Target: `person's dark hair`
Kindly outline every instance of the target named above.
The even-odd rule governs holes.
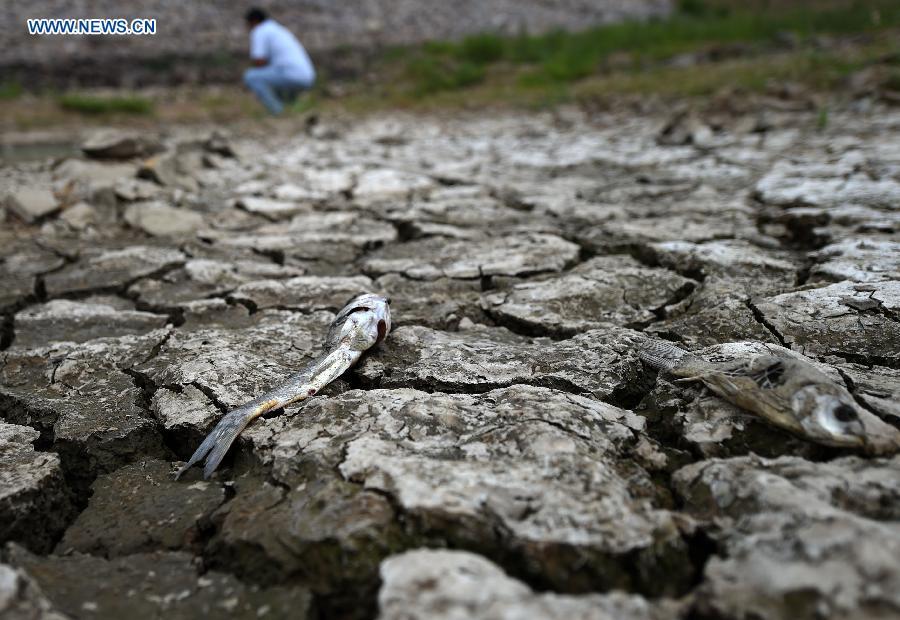
[[[245,21],[249,23],[257,23],[265,21],[268,17],[266,12],[259,8],[254,7],[248,10],[245,14]]]

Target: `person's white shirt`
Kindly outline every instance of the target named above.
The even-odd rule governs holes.
[[[305,49],[295,36],[286,28],[272,19],[267,19],[254,27],[250,33],[250,55],[252,60],[267,60],[269,65],[283,70],[286,76],[303,81],[313,82],[315,78],[315,71],[311,61]]]

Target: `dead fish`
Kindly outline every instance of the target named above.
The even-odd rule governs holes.
[[[204,478],[209,478],[220,463],[233,442],[248,424],[265,413],[308,398],[313,396],[355,364],[365,351],[385,339],[391,328],[391,318],[388,298],[373,294],[364,294],[354,298],[339,312],[330,326],[322,353],[302,370],[289,378],[282,384],[225,415],[197,449],[183,468],[176,474],[176,478],[205,457]]]
[[[858,406],[849,392],[811,364],[773,348],[764,354],[754,354],[741,358],[720,362],[707,361],[668,342],[646,339],[637,344],[639,356],[648,364],[683,381],[700,381],[714,393],[734,405],[759,415],[772,424],[801,437],[824,445],[842,447],[862,447],[866,445],[867,436]]]

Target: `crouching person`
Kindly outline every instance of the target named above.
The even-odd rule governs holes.
[[[271,114],[278,115],[283,111],[284,104],[294,99],[299,93],[312,87],[316,77],[315,70],[305,49],[294,35],[286,28],[272,19],[261,9],[253,8],[246,13],[245,18],[250,35],[250,55],[252,67],[244,73],[244,82]]]

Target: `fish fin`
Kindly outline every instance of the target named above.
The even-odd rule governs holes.
[[[684,362],[693,357],[691,353],[666,341],[646,339],[638,343],[638,354],[641,360],[657,370],[670,371],[684,364]]]

